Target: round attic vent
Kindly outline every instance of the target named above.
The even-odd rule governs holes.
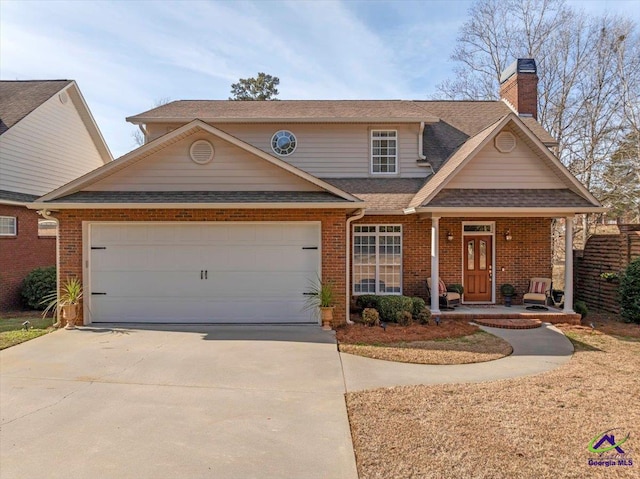
[[[205,140],[197,140],[191,145],[190,150],[190,158],[196,163],[203,165],[209,163],[213,159],[214,155],[214,149],[213,145],[209,142]]]
[[[510,132],[504,131],[495,136],[495,148],[502,153],[510,153],[515,149],[516,145],[516,137]]]
[[[68,101],[68,96],[66,92],[62,92],[58,95],[59,97],[59,99],[62,104],[66,104]]]

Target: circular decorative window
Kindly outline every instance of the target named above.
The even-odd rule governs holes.
[[[512,133],[507,131],[504,131],[495,136],[495,148],[502,153],[510,153],[515,149],[516,145],[516,137]]]
[[[203,165],[209,163],[213,159],[214,155],[214,149],[213,145],[209,142],[205,140],[196,140],[191,146],[189,151],[191,159],[196,163]]]
[[[271,140],[271,146],[273,151],[277,154],[281,156],[287,156],[293,153],[297,146],[297,141],[295,135],[289,131],[285,130],[280,130],[274,134]]]

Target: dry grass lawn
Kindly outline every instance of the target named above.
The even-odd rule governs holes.
[[[592,315],[586,322],[600,321],[595,332],[589,327],[566,327],[567,334],[575,344],[576,352],[569,363],[553,371],[530,377],[478,384],[400,387],[347,394],[347,401],[360,479],[379,478],[543,478],[640,477],[640,375],[640,327],[621,324]],[[590,467],[587,460],[597,457],[586,448],[595,435],[613,428],[620,428],[619,435],[631,432],[626,449],[634,460],[633,467]]]

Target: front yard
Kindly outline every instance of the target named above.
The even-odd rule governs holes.
[[[477,384],[398,387],[347,394],[347,402],[360,479],[377,478],[438,478],[461,477],[488,478],[526,478],[637,477],[640,460],[640,408],[637,403],[640,392],[640,326],[617,323],[604,316],[591,315],[585,323],[595,323],[596,328],[573,326],[563,328],[577,350],[571,361],[559,369],[531,377]],[[618,440],[631,433],[624,449],[634,466],[589,466],[589,460],[598,460],[598,455],[586,449],[595,436],[614,428]]]
[[[4,313],[0,320],[0,350],[7,348],[43,335],[53,330],[52,326],[53,320],[49,317],[43,319],[40,312],[36,311],[25,311],[27,312]],[[24,321],[29,321],[28,330],[23,325]]]

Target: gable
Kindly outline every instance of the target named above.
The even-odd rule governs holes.
[[[179,141],[157,151],[135,163],[85,187],[80,191],[323,191],[320,187],[293,174],[263,160],[252,153],[206,131],[198,130]],[[190,158],[190,147],[198,140],[207,140],[214,147],[214,158],[206,164],[198,164]]]
[[[446,185],[446,189],[519,189],[551,189],[564,188],[568,186],[555,168],[539,154],[538,149],[532,147],[518,130],[509,125],[502,129],[493,139],[483,146]],[[515,140],[515,148],[509,152],[500,152],[496,146],[496,141],[502,133],[511,134]]]

